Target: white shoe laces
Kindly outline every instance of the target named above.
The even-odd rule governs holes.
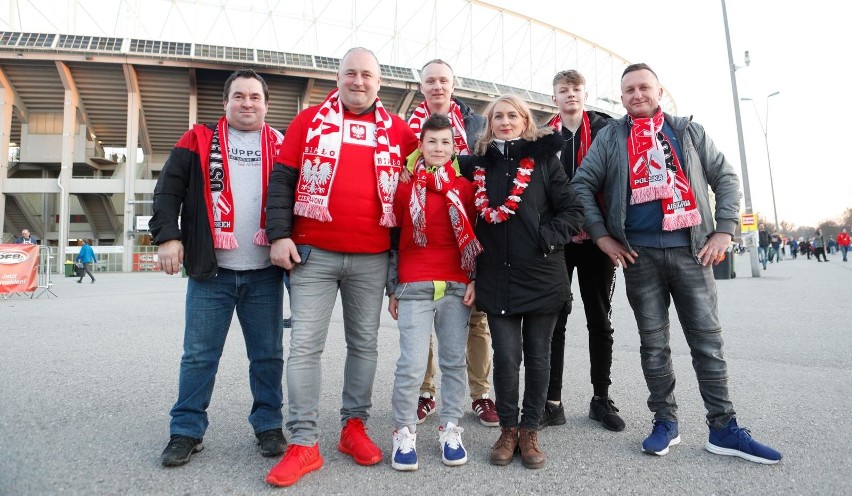
[[[446,444],[452,449],[457,449],[462,445],[461,434],[463,433],[464,429],[448,421],[447,427],[439,429],[439,439],[442,446]]]
[[[416,433],[410,433],[407,427],[394,433],[394,442],[398,445],[398,449],[401,453],[406,454],[416,449]]]

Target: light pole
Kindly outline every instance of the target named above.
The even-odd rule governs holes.
[[[774,96],[780,94],[780,91],[776,91],[766,96],[765,119],[765,123],[761,118],[755,102],[752,98],[743,97],[739,100],[746,101],[751,101],[759,122],[762,131],[764,135],[770,181],[775,227],[776,231],[780,232],[781,227],[778,221],[777,211],[774,190],[774,184],[771,166],[770,151],[768,141],[768,109],[769,99]]]
[[[743,136],[739,101],[735,71],[740,68],[734,64],[727,18],[725,0],[721,0],[723,18],[729,63],[732,90],[735,116],[739,145],[743,184],[743,192],[745,204],[745,209],[747,214],[753,214],[746,158]],[[751,273],[753,278],[757,278],[761,277],[759,268],[759,264],[757,250],[749,248],[751,268]],[[746,67],[750,62],[749,55],[747,51],[745,53],[745,59]]]

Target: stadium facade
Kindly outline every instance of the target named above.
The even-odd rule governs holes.
[[[159,0],[103,2],[99,0],[7,0],[0,26],[0,242],[7,242],[26,228],[45,244],[55,246],[58,260],[65,260],[79,239],[90,238],[102,253],[112,253],[113,270],[128,271],[141,268],[132,255],[151,242],[144,222],[151,212],[151,198],[158,174],[178,138],[194,123],[216,121],[222,114],[222,86],[229,73],[239,67],[252,67],[266,78],[270,92],[268,123],[283,131],[299,110],[320,103],[333,88],[341,54],[354,45],[372,49],[380,59],[383,82],[379,96],[387,107],[405,118],[420,102],[418,69],[428,60],[440,57],[453,65],[457,78],[456,95],[480,112],[496,95],[513,92],[528,102],[542,122],[554,113],[550,89],[551,78],[558,70],[577,68],[588,78],[589,104],[603,111],[619,113],[619,77],[628,61],[592,42],[535,19],[474,0],[435,0],[415,3],[398,0],[353,1],[340,0],[280,2],[273,11],[261,1]],[[676,111],[671,95],[665,94],[664,107]]]

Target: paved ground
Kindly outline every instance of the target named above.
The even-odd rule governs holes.
[[[168,411],[175,399],[181,346],[186,279],[158,274],[99,274],[97,284],[76,284],[72,278],[54,278],[56,298],[0,300],[0,495],[69,494],[471,494],[652,493],[717,494],[852,494],[849,447],[852,442],[852,351],[850,297],[852,268],[835,255],[828,264],[800,259],[771,265],[760,279],[751,279],[747,256],[736,257],[737,279],[717,281],[734,402],[742,425],[748,426],[757,438],[778,448],[786,457],[777,466],[762,466],[705,452],[704,412],[682,334],[673,331],[683,443],[664,457],[643,456],[639,448],[651,425],[640,368],[636,329],[619,279],[613,317],[616,330],[612,393],[628,426],[623,433],[609,433],[586,417],[590,393],[585,323],[578,303],[570,319],[564,390],[568,423],[540,433],[548,465],[537,471],[523,469],[519,460],[507,467],[490,466],[487,457],[498,430],[479,425],[469,410],[463,422],[470,463],[453,469],[440,465],[435,416],[420,427],[420,471],[400,474],[389,467],[391,421],[390,396],[397,345],[395,323],[385,315],[370,432],[385,452],[385,462],[366,469],[336,451],[343,342],[339,304],[335,312],[324,358],[320,443],[326,466],[289,489],[271,488],[263,478],[277,460],[260,457],[246,418],[250,405],[245,352],[238,324],[235,320],[218,375],[204,451],[183,468],[163,469],[158,457],[168,438]]]

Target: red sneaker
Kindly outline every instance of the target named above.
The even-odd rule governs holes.
[[[494,402],[489,398],[487,394],[485,394],[479,399],[473,401],[472,406],[473,411],[476,413],[482,425],[492,427],[500,426],[499,419]]]
[[[293,444],[289,445],[286,452],[280,462],[270,470],[266,478],[266,482],[272,485],[286,487],[295,484],[302,476],[323,466],[323,459],[320,454],[318,443],[313,446],[309,447]]]
[[[427,392],[418,397],[418,407],[417,414],[418,418],[417,425],[421,424],[425,421],[426,417],[434,413],[436,407],[436,403],[434,399],[429,392]]]
[[[338,446],[338,450],[345,454],[352,456],[355,462],[360,465],[373,465],[381,462],[382,458],[382,454],[380,449],[367,435],[362,419],[358,418],[350,418],[342,429]]]

